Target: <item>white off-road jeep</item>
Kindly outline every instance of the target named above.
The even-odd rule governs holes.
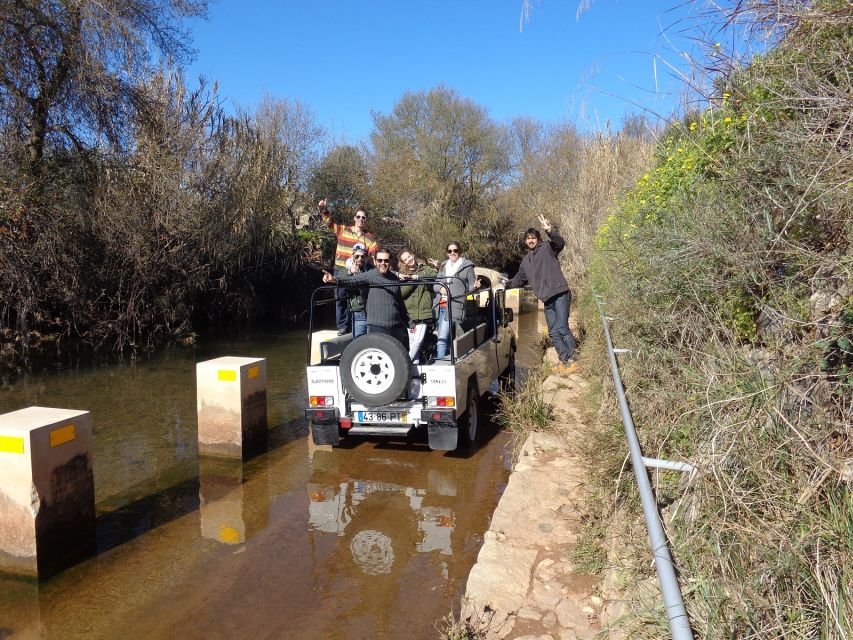
[[[309,360],[307,371],[309,403],[306,414],[314,443],[338,445],[341,437],[364,436],[407,436],[415,430],[426,429],[430,449],[453,450],[460,444],[470,446],[476,442],[481,415],[481,399],[495,381],[506,387],[514,386],[516,337],[511,325],[514,311],[505,307],[505,290],[493,287],[494,271],[477,268],[477,272],[485,286],[467,297],[461,332],[457,332],[451,317],[452,347],[450,354],[435,360],[428,345],[419,365],[411,363],[407,349],[397,340],[384,334],[366,334],[354,340],[350,334],[339,336],[336,331],[314,331],[314,312],[319,293],[334,287],[319,287],[312,296],[309,326]],[[400,284],[431,287],[439,281],[419,280]]]

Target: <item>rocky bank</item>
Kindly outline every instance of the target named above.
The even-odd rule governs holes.
[[[597,578],[578,572],[569,558],[582,529],[579,504],[584,494],[584,474],[579,460],[567,443],[569,434],[583,427],[578,406],[586,385],[580,374],[568,376],[551,375],[544,383],[545,399],[554,407],[558,433],[554,435],[534,432],[527,438],[493,518],[477,560],[469,575],[463,607],[463,616],[489,639],[544,640],[571,640],[592,638],[600,633],[603,599],[598,595],[600,587]],[[545,359],[555,360],[552,348]]]

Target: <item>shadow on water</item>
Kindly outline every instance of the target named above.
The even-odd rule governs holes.
[[[213,476],[217,474],[219,466],[236,466],[250,474],[253,467],[263,463],[263,457],[288,444],[306,436],[308,430],[303,418],[282,423],[270,430],[267,449],[245,463],[226,459],[202,458],[194,465],[195,473],[192,477],[177,484],[151,493],[148,482],[133,488],[126,494],[143,496],[127,503],[123,500],[114,498],[98,504],[99,513],[97,520],[97,547],[99,555],[176,519],[199,510],[201,491],[206,476]]]
[[[175,519],[197,510],[199,506],[199,478],[197,477],[164,490],[148,495],[116,509],[100,513],[97,519],[97,538],[98,554],[104,553]]]
[[[268,451],[273,451],[290,443],[305,437],[308,435],[308,426],[303,416],[280,424],[270,429],[268,443]]]

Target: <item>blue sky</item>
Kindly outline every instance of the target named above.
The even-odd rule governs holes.
[[[664,64],[679,65],[679,52],[693,47],[684,36],[683,9],[677,0],[598,0],[577,19],[578,0],[532,0],[530,18],[519,31],[522,0],[220,0],[210,8],[210,20],[191,25],[197,58],[188,68],[189,79],[204,75],[217,81],[226,106],[254,107],[264,94],[301,100],[312,108],[319,122],[339,142],[366,139],[372,127],[371,110],[388,113],[404,91],[423,91],[442,84],[486,107],[492,117],[503,122],[517,115],[529,115],[550,123],[567,119],[585,130],[600,129],[608,119],[617,125],[625,112],[639,112],[639,105],[668,115],[684,86]]]

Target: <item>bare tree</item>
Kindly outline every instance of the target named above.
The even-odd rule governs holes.
[[[145,94],[138,89],[138,80],[150,61],[152,47],[165,57],[176,61],[188,57],[187,33],[180,23],[184,17],[203,15],[206,11],[207,0],[55,0],[0,0],[0,117],[6,131],[13,134],[21,144],[29,173],[39,175],[47,144],[89,149],[105,139],[114,144],[122,143],[126,125],[132,113],[146,110]]]
[[[367,162],[361,150],[353,145],[341,145],[333,148],[325,155],[313,173],[310,182],[310,191],[318,198],[325,198],[332,203],[337,214],[347,219],[354,213],[356,208],[360,205],[369,207],[368,180]]]
[[[291,231],[295,230],[300,211],[304,208],[307,185],[317,160],[317,148],[324,134],[323,129],[317,124],[312,110],[299,100],[279,99],[267,95],[253,114],[243,115],[243,121],[255,134],[255,146],[246,148],[244,153],[260,163],[248,174],[260,181],[248,187],[254,190],[263,184],[267,189],[267,205],[276,205],[287,217]],[[266,207],[258,203],[259,210]]]
[[[371,136],[375,152],[377,186],[382,192],[394,196],[397,203],[408,202],[416,208],[432,207],[446,215],[460,219],[475,211],[485,198],[499,189],[509,170],[505,129],[490,119],[483,107],[447,88],[438,87],[426,92],[404,94],[389,115],[373,114],[375,128]]]

